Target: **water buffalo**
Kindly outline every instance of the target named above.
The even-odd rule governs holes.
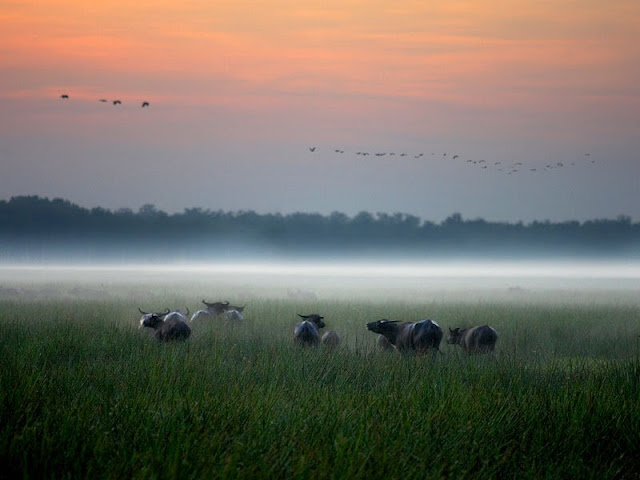
[[[294,330],[294,341],[303,346],[317,346],[321,340],[319,329],[325,327],[324,319],[325,318],[317,314],[303,315],[298,314],[298,316],[305,319],[297,324]]]
[[[207,302],[204,300],[201,301],[206,305],[206,309],[199,310],[195,312],[191,318],[191,321],[200,320],[215,317],[224,313],[229,309],[229,301]]]
[[[155,330],[156,339],[160,341],[185,340],[190,336],[191,330],[186,321],[186,317],[184,313],[177,311],[171,312],[167,309],[164,313],[148,313],[138,309],[143,315],[140,322],[140,328],[147,327]]]
[[[331,348],[335,348],[339,345],[340,341],[340,337],[338,333],[334,330],[330,330],[322,335],[321,340],[322,345]]]
[[[467,328],[449,328],[450,335],[446,342],[449,344],[460,345],[467,354],[484,353],[494,352],[496,342],[498,337],[497,331],[493,328],[487,325],[483,325]]]
[[[382,335],[394,346],[401,352],[406,353],[412,352],[425,353],[429,350],[439,351],[439,346],[443,336],[443,331],[437,323],[431,320],[424,320],[417,322],[402,322],[384,319],[378,321],[367,323],[367,329],[371,331]]]

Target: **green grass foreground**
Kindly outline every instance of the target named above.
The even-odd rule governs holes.
[[[638,478],[640,470],[640,371],[638,344],[640,324],[637,306],[443,302],[390,304],[339,300],[306,303],[292,300],[255,299],[248,304],[245,324],[230,327],[220,320],[194,325],[192,337],[185,343],[161,344],[137,327],[137,304],[125,295],[101,299],[6,299],[0,301],[0,478],[581,478]],[[490,323],[500,332],[497,351],[493,356],[468,358],[444,342],[441,356],[420,358],[376,351],[375,335],[365,330],[366,322],[385,317],[413,320],[432,317],[443,327]],[[329,326],[339,331],[344,342],[337,351],[295,348],[290,340],[296,313],[323,313]],[[176,294],[177,307],[189,298],[192,309],[200,300]],[[164,308],[154,296],[141,306]]]

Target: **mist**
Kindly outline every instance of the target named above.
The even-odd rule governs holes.
[[[250,261],[207,263],[121,263],[107,262],[92,264],[0,264],[0,298],[29,295],[42,297],[59,296],[72,300],[107,297],[113,295],[172,291],[183,295],[199,303],[201,296],[220,298],[232,295],[243,303],[260,298],[282,298],[320,307],[323,301],[364,299],[376,303],[395,301],[425,302],[451,300],[473,302],[501,301],[516,302],[565,302],[592,303],[598,301],[610,302],[623,297],[627,301],[638,302],[636,293],[640,288],[640,262],[587,261],[509,260],[494,261],[441,259],[425,262],[379,262],[314,260],[273,262],[255,258]]]

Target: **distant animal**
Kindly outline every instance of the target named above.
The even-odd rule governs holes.
[[[185,340],[191,335],[191,330],[184,319],[186,318],[182,312],[171,312],[167,309],[164,313],[153,313],[145,312],[138,308],[143,315],[140,322],[140,328],[147,327],[155,330],[155,336],[158,341]]]
[[[314,292],[310,291],[303,290],[298,288],[294,289],[287,289],[287,296],[292,299],[309,300],[317,300],[317,296]]]
[[[107,99],[99,99],[100,102],[105,103],[107,102]]]
[[[113,100],[113,105],[120,105],[122,103],[121,100]]]
[[[316,147],[309,147],[309,149],[312,153],[313,152],[316,150]]]
[[[406,353],[415,352],[421,354],[425,353],[430,350],[434,352],[439,351],[439,346],[443,336],[443,332],[440,326],[435,322],[431,320],[424,320],[417,322],[402,322],[384,319],[378,321],[367,323],[367,329],[371,331],[382,335],[394,346],[402,353]]]
[[[335,348],[339,345],[340,341],[340,337],[338,333],[334,330],[329,330],[322,335],[321,340],[322,345],[329,348]]]
[[[147,107],[149,107],[150,104],[148,103],[150,102],[144,101],[141,106],[142,108]]]
[[[317,314],[304,315],[298,314],[299,317],[303,318],[303,321],[296,324],[294,331],[294,342],[302,346],[316,346],[320,343],[321,339],[319,331],[320,329],[325,327],[324,317]]]
[[[227,301],[212,302],[212,303],[202,300],[202,302],[208,307],[205,309],[197,311],[192,315],[191,320],[192,322],[196,320],[201,320],[218,316],[227,311],[229,307],[229,302]]]
[[[59,96],[61,97],[59,98],[64,99],[69,99],[69,95],[67,94],[63,94]]]
[[[498,335],[496,330],[488,325],[482,325],[469,328],[449,328],[450,335],[446,343],[461,346],[467,354],[488,353],[494,351]]]

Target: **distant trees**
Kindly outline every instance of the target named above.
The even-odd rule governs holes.
[[[361,212],[352,217],[340,212],[333,212],[327,216],[316,213],[258,214],[253,211],[224,212],[198,208],[185,209],[182,213],[168,214],[149,204],[144,205],[136,212],[126,208],[113,211],[99,207],[87,209],[60,198],[49,199],[36,196],[20,196],[0,201],[0,258],[33,259],[62,256],[91,259],[97,256],[123,258],[133,252],[139,259],[188,257],[213,258],[229,257],[248,251],[280,256],[302,255],[323,252],[333,255],[382,256],[484,255],[489,256],[543,254],[548,256],[593,255],[640,257],[640,225],[624,215],[614,219],[592,220],[582,223],[575,221],[562,222],[536,221],[528,225],[521,223],[488,222],[482,219],[465,220],[460,213],[454,213],[438,224],[405,213]]]

